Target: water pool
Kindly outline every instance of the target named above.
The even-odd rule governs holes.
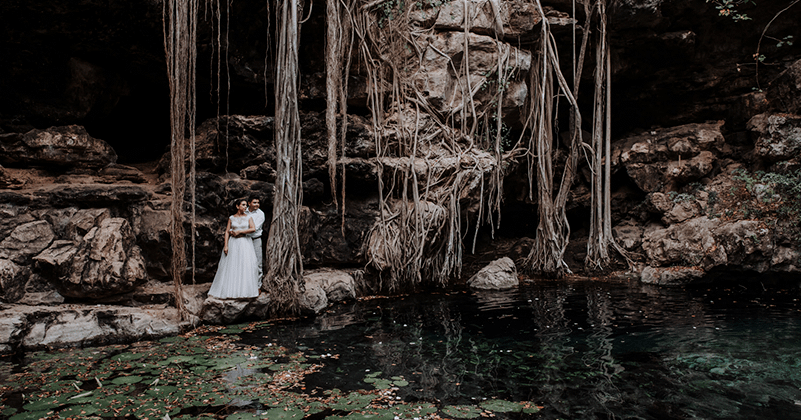
[[[801,419],[801,291],[796,288],[765,288],[759,282],[723,287],[664,289],[632,282],[569,280],[565,281],[526,281],[517,289],[498,292],[455,291],[363,300],[336,306],[314,318],[205,329],[160,341],[51,352],[39,352],[0,362],[0,419],[55,418],[189,418],[352,419],[494,418],[507,419]]]
[[[405,378],[411,385],[399,389],[398,395],[406,401],[427,401],[442,405],[476,404],[487,398],[535,402],[543,409],[529,417],[553,419],[604,418],[633,419],[801,419],[801,293],[797,290],[764,290],[760,283],[729,288],[667,289],[633,283],[588,281],[529,282],[514,290],[499,292],[454,292],[365,301],[336,307],[314,320],[273,327],[256,333],[311,355],[339,355],[306,379],[306,387],[352,389],[363,387],[365,375],[376,371]]]

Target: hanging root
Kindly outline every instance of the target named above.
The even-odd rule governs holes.
[[[381,271],[389,290],[412,288],[423,283],[443,286],[452,278],[461,274],[464,228],[468,213],[475,217],[476,228],[487,222],[495,229],[499,220],[505,162],[504,150],[504,127],[501,119],[504,98],[503,93],[509,81],[517,77],[513,68],[527,61],[528,54],[497,40],[492,41],[497,48],[496,66],[483,69],[484,76],[477,76],[476,66],[470,63],[471,42],[487,42],[487,38],[470,33],[470,19],[464,20],[465,32],[459,34],[463,48],[460,63],[451,62],[451,56],[436,47],[441,42],[429,29],[415,27],[408,21],[414,2],[381,3],[371,2],[350,10],[360,58],[358,69],[368,82],[368,105],[372,113],[373,130],[376,143],[380,207],[382,211],[366,240],[365,247],[372,265]],[[427,67],[432,54],[445,61],[455,81],[453,94],[447,106],[432,102],[424,87],[429,73]],[[503,32],[498,10],[495,6],[496,32]]]
[[[166,0],[164,4],[163,14],[164,28],[164,44],[167,63],[170,94],[171,148],[171,178],[172,192],[170,233],[173,254],[171,270],[175,289],[175,302],[183,320],[187,315],[183,297],[183,280],[186,270],[186,259],[184,229],[184,196],[186,188],[186,172],[185,163],[186,149],[185,138],[187,125],[189,125],[191,153],[191,169],[192,181],[190,185],[193,208],[195,196],[194,185],[194,160],[195,92],[195,78],[198,2],[194,0]],[[192,258],[194,279],[194,234],[192,240],[193,257]],[[195,213],[192,209],[192,233],[194,233],[194,221]]]
[[[298,227],[299,212],[302,199],[301,172],[300,123],[299,119],[297,85],[298,71],[298,48],[299,30],[297,2],[290,0],[286,0],[280,9],[279,26],[279,48],[277,58],[277,68],[283,69],[276,74],[275,93],[275,118],[276,178],[273,211],[267,243],[268,254],[268,268],[263,283],[263,288],[270,293],[272,304],[271,308],[274,314],[296,314],[299,310],[299,298],[304,289],[302,259],[299,242]]]

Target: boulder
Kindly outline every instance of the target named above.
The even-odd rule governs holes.
[[[39,166],[48,165],[65,169],[74,168],[84,168],[99,169],[116,162],[117,156],[112,147],[105,141],[91,137],[82,126],[72,125],[49,128],[43,130],[35,129],[22,135],[0,136],[0,164]]]
[[[468,280],[467,284],[470,288],[477,289],[499,290],[517,287],[519,283],[516,267],[511,258],[507,257],[502,258],[494,261],[482,269]]]
[[[750,119],[747,127],[752,131],[758,133],[759,137],[755,145],[755,154],[760,157],[770,162],[784,161],[798,157],[801,152],[801,115],[789,114],[759,114]]]
[[[77,298],[100,299],[113,295],[132,291],[138,285],[146,281],[145,263],[128,221],[121,218],[110,218],[102,221],[89,231],[77,247],[69,262],[59,265],[67,270],[60,271],[56,286],[63,296]]]
[[[310,286],[319,286],[325,293],[328,303],[339,302],[356,298],[355,281],[352,275],[345,271],[325,268],[321,269],[311,270],[304,272],[304,278],[307,292]]]
[[[20,300],[25,294],[25,286],[30,275],[30,268],[26,266],[21,266],[10,260],[0,258],[0,301],[7,302],[15,302]]]
[[[203,302],[200,317],[204,322],[215,324],[229,324],[248,319],[268,319],[271,300],[268,293],[261,293],[258,297],[250,299],[218,299],[209,295]]]
[[[65,235],[66,239],[76,242],[80,241],[92,228],[98,225],[103,221],[111,217],[111,213],[109,209],[103,208],[98,209],[82,209],[77,211],[67,222],[65,228]]]
[[[313,313],[316,314],[321,312],[328,307],[329,302],[325,291],[319,282],[307,282],[306,287],[300,298],[300,305],[303,312]]]
[[[45,249],[51,244],[55,237],[55,235],[49,223],[40,220],[23,224],[16,227],[0,244],[0,259],[7,259],[21,265],[29,265],[31,258]]]
[[[72,260],[78,249],[75,242],[67,240],[55,240],[49,247],[33,258],[36,267],[43,277],[54,284],[58,283],[58,278],[68,275],[70,269],[72,264]]]

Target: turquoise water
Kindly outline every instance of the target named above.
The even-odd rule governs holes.
[[[455,291],[363,300],[334,306],[315,318],[203,329],[185,335],[151,342],[36,353],[0,360],[0,420],[49,418],[108,419],[253,419],[333,420],[342,419],[416,420],[451,418],[548,419],[801,419],[801,291],[797,288],[765,288],[761,282],[690,289],[666,289],[621,281],[526,281],[517,289],[500,292]]]
[[[524,283],[519,289],[501,292],[457,292],[365,301],[336,307],[314,320],[274,327],[254,334],[313,355],[339,355],[328,360],[322,370],[306,377],[306,388],[358,389],[366,373],[379,371],[386,375],[404,377],[411,384],[398,390],[398,398],[444,405],[476,403],[489,398],[536,402],[542,411],[519,418],[575,419],[801,419],[801,292],[797,289],[764,289],[761,283],[689,290],[660,288],[634,283],[576,281],[560,282],[537,282]]]

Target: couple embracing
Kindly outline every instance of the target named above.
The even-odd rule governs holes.
[[[217,272],[207,295],[222,299],[253,298],[258,296],[263,273],[262,230],[266,215],[260,210],[260,200],[256,196],[249,199],[239,199],[235,201],[235,215],[229,216],[224,236],[224,245]]]

